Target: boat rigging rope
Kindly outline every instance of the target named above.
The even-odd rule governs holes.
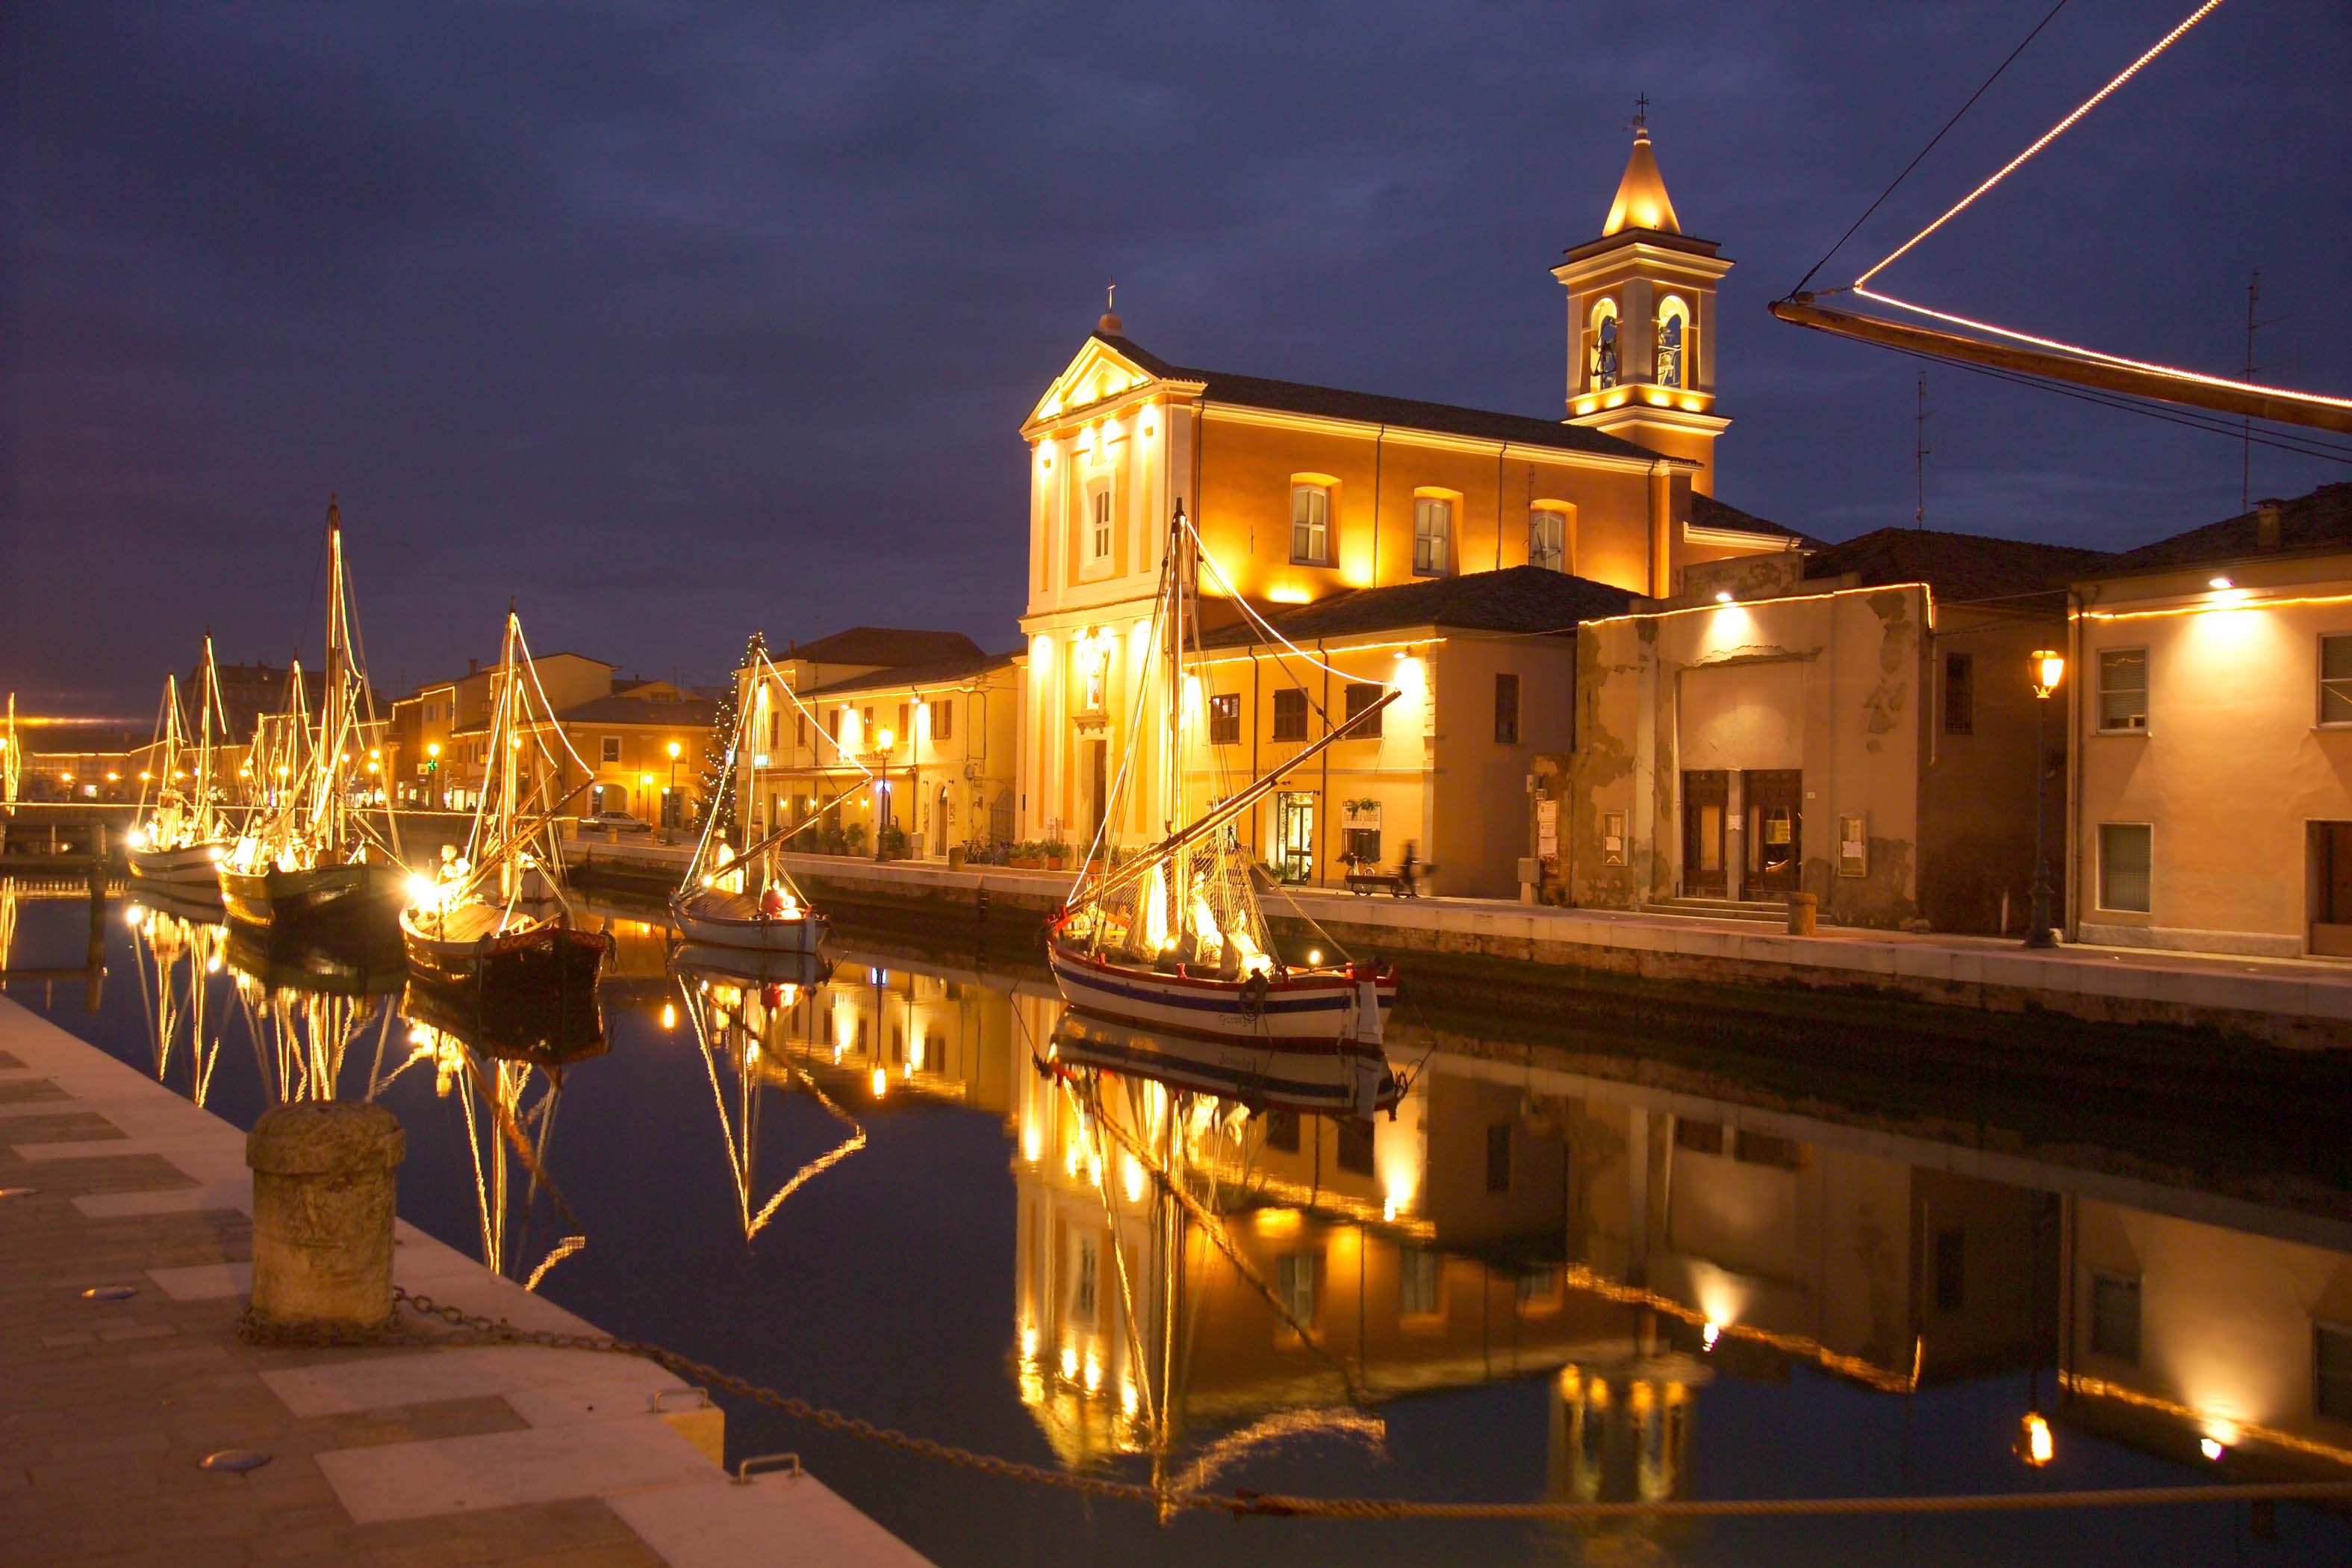
[[[1624,1518],[1826,1517],[1999,1513],[2254,1501],[2352,1500],[2352,1479],[2073,1489],[2042,1492],[1803,1498],[1627,1500],[1622,1501],[1491,1500],[1444,1501],[1391,1497],[1337,1497],[1165,1487],[1003,1458],[882,1426],[759,1384],[656,1344],[600,1334],[526,1329],[394,1286],[395,1309],[441,1328],[396,1326],[373,1334],[284,1330],[244,1317],[239,1337],[260,1345],[451,1347],[473,1344],[526,1345],[632,1356],[649,1362],[689,1382],[811,1423],[827,1431],[974,1471],[1079,1496],[1142,1505],[1164,1519],[1179,1511],[1222,1511],[1237,1518],[1493,1521],[1585,1521]]]

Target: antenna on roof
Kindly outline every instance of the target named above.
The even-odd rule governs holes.
[[[1098,331],[1110,336],[1123,335],[1123,324],[1115,309],[1116,279],[1107,283],[1106,295],[1106,310],[1098,321]]]

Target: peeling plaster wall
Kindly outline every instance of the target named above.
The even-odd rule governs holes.
[[[1842,923],[1894,926],[1916,916],[1924,675],[1927,665],[1927,594],[1917,587],[1759,600],[1592,623],[1580,629],[1580,676],[1584,696],[1568,824],[1564,882],[1576,904],[1619,909],[1675,891],[1681,860],[1679,789],[1683,767],[1802,768],[1803,888],[1821,898],[1822,918]],[[1836,853],[1840,816],[1863,816],[1869,846],[1865,876],[1842,876]],[[1611,811],[1625,812],[1631,838],[1623,868],[1604,865],[1603,826]]]

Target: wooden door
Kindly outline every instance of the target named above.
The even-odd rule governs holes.
[[[1680,889],[1685,895],[1722,897],[1726,893],[1725,852],[1729,774],[1724,770],[1685,771],[1682,775],[1683,817],[1683,871]]]
[[[1744,831],[1748,841],[1745,887],[1761,893],[1784,893],[1801,889],[1802,864],[1801,812],[1801,772],[1797,770],[1751,770],[1744,773],[1745,813]]]
[[[2313,954],[2338,957],[2352,956],[2352,822],[2314,822],[2311,826],[2315,886],[2310,946]]]

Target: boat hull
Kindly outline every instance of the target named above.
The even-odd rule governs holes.
[[[1339,1041],[1362,1044],[1377,1055],[1385,1017],[1396,1000],[1398,980],[1392,967],[1371,983],[1377,1000],[1377,1015],[1362,1018],[1358,980],[1334,971],[1272,981],[1254,994],[1248,983],[1176,974],[1111,963],[1056,944],[1049,944],[1048,958],[1066,1004],[1091,1015],[1144,1027],[1214,1038],[1325,1044]]]
[[[808,954],[816,952],[828,931],[824,917],[804,908],[800,915],[791,918],[737,918],[714,914],[698,908],[694,898],[675,896],[669,900],[672,919],[681,941],[696,946],[763,954]]]
[[[1134,1027],[1071,1010],[1055,1037],[1055,1065],[1065,1068],[1083,1067],[1150,1079],[1176,1090],[1208,1094],[1251,1107],[1331,1116],[1394,1110],[1402,1096],[1402,1086],[1383,1062],[1378,1062],[1369,1107],[1361,1100],[1363,1073],[1376,1064],[1358,1054],[1333,1048],[1316,1050],[1287,1044],[1223,1040]]]
[[[469,941],[436,937],[404,914],[400,925],[410,977],[425,984],[521,994],[536,994],[556,998],[593,995],[601,967],[613,944],[606,933],[577,928],[559,920],[535,921],[499,933]]]
[[[168,886],[182,899],[207,893],[216,900],[220,896],[219,844],[205,843],[163,849],[131,847],[125,852],[130,875],[140,881]]]
[[[672,969],[688,977],[755,984],[790,984],[804,988],[824,983],[831,972],[832,964],[815,952],[755,952],[743,950],[706,947],[689,943],[678,947],[669,955]]]
[[[358,864],[296,871],[269,868],[257,872],[238,871],[223,865],[217,873],[223,900],[232,918],[253,925],[316,931],[347,931],[392,921],[406,896],[405,877],[389,865]]]

